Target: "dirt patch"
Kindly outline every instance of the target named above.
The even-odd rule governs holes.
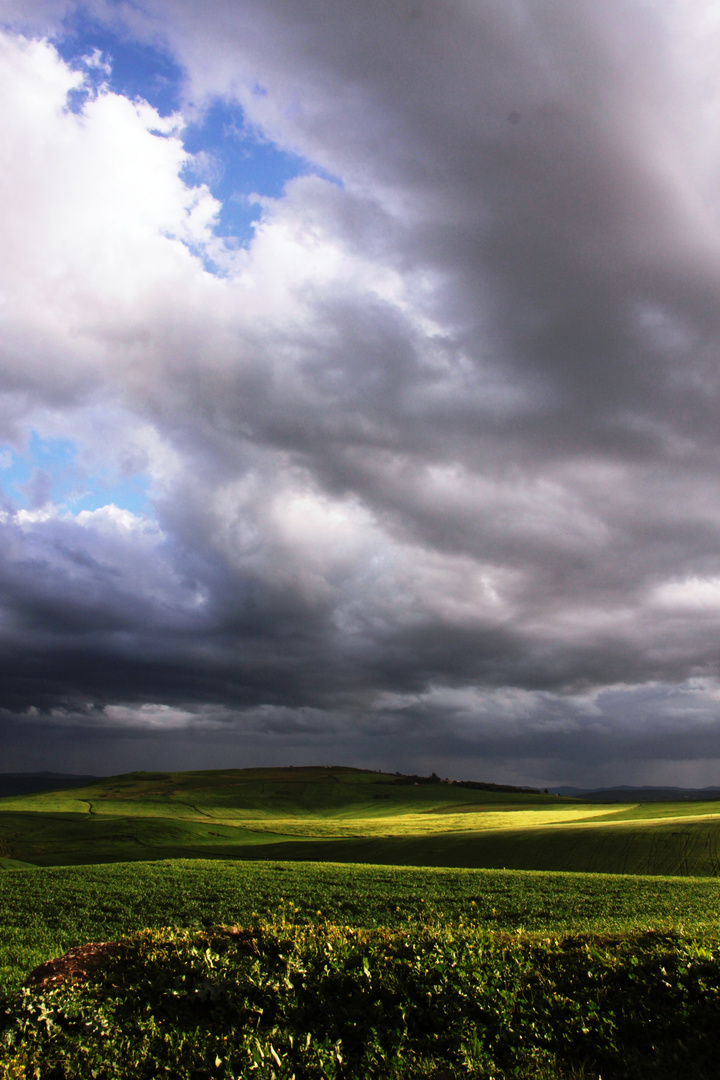
[[[24,985],[35,987],[45,987],[87,979],[103,966],[107,959],[120,951],[121,945],[117,942],[100,942],[98,943],[88,943],[70,950],[62,956],[48,961],[40,965],[31,972]]]
[[[34,969],[27,978],[24,985],[31,987],[42,988],[86,980],[102,969],[109,958],[118,954],[129,942],[91,942],[74,948],[63,955],[45,962]],[[259,946],[262,936],[256,929],[233,926],[218,926],[206,931],[207,940],[227,938],[231,939],[240,951],[256,955],[260,953]]]

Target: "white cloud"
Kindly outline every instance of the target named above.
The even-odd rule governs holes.
[[[51,520],[57,513],[57,508],[51,504],[47,504],[40,508],[32,510],[21,509],[16,512],[12,519],[21,527]],[[5,515],[5,521],[11,520],[10,515]]]
[[[173,727],[208,705],[289,732],[305,707],[341,730],[385,731],[387,717],[472,738],[527,738],[537,756],[563,736],[581,757],[585,735],[678,739],[688,715],[714,717],[717,701],[692,681],[716,677],[720,531],[717,437],[720,251],[717,188],[719,67],[709,50],[696,73],[690,46],[712,12],[707,5],[565,2],[414,5],[286,0],[209,1],[151,0],[142,7],[90,5],[97,18],[121,19],[146,41],[160,37],[189,70],[188,113],[219,93],[244,104],[248,121],[340,178],[297,177],[277,200],[261,196],[262,217],[249,248],[233,251],[212,234],[219,203],[188,167],[181,115],[163,119],[149,106],[102,87],[75,113],[66,105],[82,79],[48,43],[5,31],[0,40],[0,434],[20,447],[29,430],[74,440],[79,469],[147,475],[154,520],[109,504],[74,516],[67,507],[1,508],[8,576],[2,626],[35,643],[52,689],[67,641],[78,642],[72,677],[85,695],[85,672],[102,671],[94,691],[115,725]],[[61,7],[29,4],[43,26]],[[118,698],[118,664],[133,698]],[[22,12],[5,2],[8,24]],[[85,67],[107,62],[88,52]]]
[[[5,34],[0,37],[0,143],[3,147],[0,198],[8,210],[0,220],[0,241],[4,254],[0,275],[0,302],[5,328],[2,356],[5,388],[32,387],[34,395],[47,397],[81,390],[121,373],[128,347],[148,339],[148,312],[189,290],[203,287],[203,268],[186,246],[212,243],[210,227],[218,206],[205,187],[188,188],[178,176],[187,157],[175,130],[178,120],[163,120],[150,107],[102,90],[76,114],[68,110],[65,97],[82,79],[62,62],[50,44]]]
[[[683,580],[666,582],[656,587],[651,596],[651,602],[662,609],[680,612],[716,612],[720,615],[720,577],[715,577],[703,579],[695,576]]]
[[[109,504],[91,511],[85,510],[79,512],[75,519],[81,526],[103,532],[115,534],[122,533],[151,532],[154,536],[158,535],[157,525],[147,520],[113,504]]]

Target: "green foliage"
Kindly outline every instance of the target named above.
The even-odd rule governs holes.
[[[114,940],[131,931],[176,925],[195,930],[216,923],[250,922],[254,916],[292,910],[295,921],[311,923],[320,918],[365,928],[384,927],[392,929],[433,920],[459,928],[472,921],[490,930],[560,933],[574,932],[619,933],[662,928],[696,934],[715,931],[720,895],[720,883],[715,879],[643,877],[301,863],[172,860],[165,862],[19,870],[0,874],[0,984],[15,988],[29,970],[41,962],[88,941]]]
[[[376,864],[698,876],[717,876],[720,871],[720,802],[666,804],[596,805],[521,791],[492,791],[442,782],[427,783],[354,769],[290,768],[177,773],[139,773],[116,777],[69,791],[0,799],[0,867],[70,865],[180,858],[321,861]]]
[[[417,784],[358,770],[291,769],[172,774],[134,774],[69,792],[0,801],[0,982],[0,1080],[143,1080],[149,1077],[326,1080],[475,1077],[479,1080],[668,1080],[686,1072],[699,1080],[716,1076],[719,1033],[713,1026],[720,998],[717,931],[720,804],[594,807],[526,793],[467,789],[439,782]],[[120,941],[123,945],[89,981],[30,989],[20,984],[32,967],[87,941]],[[479,867],[584,868],[596,873],[537,873]],[[603,869],[687,875],[647,877],[597,873]],[[229,932],[222,925],[241,924],[252,932]]]
[[[716,1020],[720,991],[719,942],[693,943],[674,933],[623,937],[545,937],[491,933],[475,926],[451,929],[430,921],[404,929],[359,929],[328,924],[296,925],[286,914],[278,920],[257,919],[248,931],[219,928],[193,933],[149,931],[127,938],[90,981],[16,992],[2,1007],[0,1078],[132,1080],[258,1077],[262,1080],[344,1080],[361,1076],[409,1080],[447,1075],[499,1080],[523,1077],[604,1078],[608,1080],[673,1080],[682,1073],[699,1080],[716,1077],[720,1035]]]

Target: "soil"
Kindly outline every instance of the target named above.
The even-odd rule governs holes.
[[[31,972],[24,985],[40,988],[87,979],[103,966],[106,960],[120,950],[121,946],[118,942],[96,942],[83,945],[70,950],[62,956],[48,961],[40,965]]]

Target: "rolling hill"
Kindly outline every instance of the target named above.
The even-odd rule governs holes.
[[[385,864],[615,872],[623,873],[716,875],[720,866],[720,802],[593,803],[529,791],[410,777],[345,768],[316,767],[165,773],[134,773],[103,779],[79,788],[0,799],[0,859],[6,867],[25,865],[64,865],[177,858],[281,859]]]

